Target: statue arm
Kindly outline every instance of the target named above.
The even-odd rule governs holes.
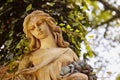
[[[25,55],[21,61],[20,61],[19,65],[18,70],[20,70],[24,69],[28,67],[30,62],[29,60],[29,56]]]
[[[25,55],[21,61],[20,62],[18,68],[18,70],[15,74],[16,78],[21,78],[19,79],[21,80],[26,80],[24,76],[18,74],[22,74],[21,73],[22,70],[27,68],[29,65],[30,59],[29,61],[29,56]],[[18,79],[14,79],[17,80],[18,80]],[[18,77],[18,76],[19,76],[20,77]]]
[[[21,65],[19,66],[21,70],[17,73],[20,74],[18,73],[26,74],[30,74],[36,71],[46,65],[57,59],[59,59],[57,58],[61,56],[61,55],[66,53],[69,49],[68,49],[62,53],[54,55],[53,53],[53,56],[49,57],[47,57],[45,61],[44,61],[40,64],[30,68],[26,68],[26,66],[27,66],[29,62],[27,61],[26,63],[26,61],[28,58],[27,57],[22,60],[24,61],[22,61],[21,60]],[[23,62],[24,65],[22,67],[22,63]],[[48,54],[47,56],[51,55],[52,54]]]

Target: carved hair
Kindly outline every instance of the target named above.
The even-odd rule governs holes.
[[[39,40],[34,37],[30,32],[30,30],[29,30],[31,26],[29,26],[29,22],[31,21],[33,17],[38,17],[38,15],[40,19],[43,23],[43,21],[46,22],[50,29],[53,35],[55,40],[58,47],[68,47],[69,43],[64,41],[62,36],[62,32],[60,27],[58,26],[56,26],[55,21],[50,15],[42,11],[38,10],[34,11],[32,13],[25,17],[23,24],[23,30],[26,35],[26,36],[28,39],[30,43],[29,45],[30,51],[33,51],[40,48],[40,44],[41,44]]]

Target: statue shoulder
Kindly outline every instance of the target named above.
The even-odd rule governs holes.
[[[72,56],[73,59],[74,57],[74,61],[78,61],[79,58],[74,51],[70,48],[68,48],[68,54]]]
[[[69,52],[75,53],[72,49],[68,47],[69,48],[67,48]]]
[[[60,52],[65,53],[75,53],[71,48],[67,47],[68,48],[57,48],[51,49],[53,52],[58,53],[62,53]]]

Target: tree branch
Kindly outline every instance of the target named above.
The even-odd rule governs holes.
[[[105,21],[100,23],[100,24],[93,26],[91,30],[87,32],[89,33],[90,32],[96,27],[106,24],[108,24],[112,21],[120,17],[117,16],[119,15],[116,15],[111,18]]]
[[[107,24],[112,21],[118,18],[120,18],[120,10],[117,8],[113,6],[104,0],[97,0],[100,2],[104,5],[105,9],[107,9],[108,11],[108,9],[112,11],[115,11],[116,13],[117,14],[113,16],[109,19],[103,22],[102,22],[99,24],[93,27],[97,27],[102,25]]]
[[[115,11],[119,18],[120,16],[120,9],[118,9],[110,4],[104,0],[97,0],[100,2],[104,5],[105,8],[110,10]]]
[[[105,21],[100,23],[101,24],[96,25],[95,27],[103,25],[108,23],[120,17],[117,16],[119,15],[116,15],[111,18]]]

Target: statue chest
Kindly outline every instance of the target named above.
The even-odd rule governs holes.
[[[67,49],[65,48],[54,48],[52,49],[48,49],[37,51],[33,53],[32,54],[30,58],[30,60],[33,64],[35,66],[41,64],[45,64],[46,65],[51,63],[51,64],[57,61],[61,62],[63,66],[67,64],[69,63],[67,62],[72,62],[73,60],[73,56],[71,56],[71,52],[70,54],[68,47]]]

